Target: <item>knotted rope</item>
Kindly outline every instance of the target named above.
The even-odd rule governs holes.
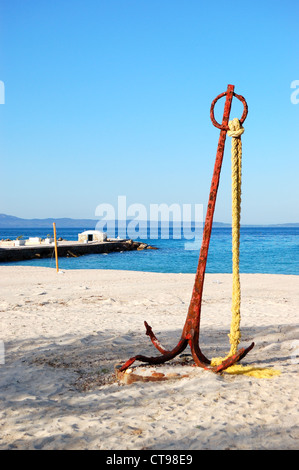
[[[241,317],[240,313],[241,299],[240,276],[239,268],[240,254],[240,230],[241,208],[241,187],[242,165],[242,146],[241,135],[245,132],[238,118],[234,118],[229,124],[228,136],[232,137],[232,149],[231,153],[232,175],[232,274],[232,317],[229,337],[231,346],[230,351],[226,357],[233,355],[237,353],[237,349],[241,339],[240,322]],[[252,376],[259,378],[269,378],[280,374],[280,371],[264,368],[256,368],[249,366],[244,366],[236,364],[225,370],[231,374],[242,374]],[[213,358],[211,362],[214,365],[221,363],[224,358]]]
[[[239,267],[240,245],[240,228],[241,206],[241,187],[242,165],[242,145],[241,136],[244,132],[244,129],[237,118],[235,118],[229,122],[229,130],[227,135],[232,137],[232,149],[231,153],[232,173],[232,258],[233,275],[232,284],[232,315],[231,330],[229,335],[231,347],[229,355],[236,354],[241,337],[240,328],[240,316],[241,294]]]

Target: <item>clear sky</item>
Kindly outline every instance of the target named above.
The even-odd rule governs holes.
[[[26,218],[66,217],[93,218],[97,206],[102,203],[117,205],[118,196],[126,195],[128,204],[139,203],[149,207],[150,203],[207,204],[219,133],[210,121],[209,112],[212,100],[230,84],[234,84],[236,93],[243,95],[248,102],[249,112],[243,136],[243,169],[242,222],[247,224],[299,222],[299,165],[298,161],[299,105],[290,96],[299,98],[291,84],[299,78],[299,0],[255,0],[238,2],[182,0],[0,0],[1,56],[0,80],[5,84],[5,104],[0,104],[0,134],[1,156],[0,212]],[[214,221],[230,222],[231,214],[230,137],[226,146]],[[242,116],[242,106],[235,102],[230,118]],[[221,118],[223,100],[217,104],[216,117]]]

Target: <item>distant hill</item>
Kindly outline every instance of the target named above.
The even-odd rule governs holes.
[[[54,222],[56,223],[56,228],[88,227],[86,228],[95,227],[97,220],[93,219],[81,219],[61,218],[53,219],[55,218],[37,219],[26,219],[20,218],[13,216],[4,214],[0,214],[0,228],[48,228],[52,227]]]
[[[0,228],[49,228],[53,226],[53,222],[55,222],[57,228],[73,228],[71,227],[80,228],[95,228],[96,225],[99,219],[81,219],[63,218],[29,219],[25,219],[9,215],[4,214],[0,214]],[[290,223],[288,224],[279,224],[263,225],[261,226],[276,227],[299,227],[299,223]],[[213,225],[215,227],[229,227],[232,225],[230,224],[218,222],[214,222]],[[248,227],[251,225],[243,225]]]
[[[83,227],[90,228],[95,227],[99,219],[81,219],[63,218],[29,219],[25,219],[9,215],[4,214],[0,214],[0,228],[48,228],[52,227],[55,221],[57,228],[62,228]],[[221,227],[228,227],[231,225],[229,224],[215,222],[214,225]]]
[[[295,227],[293,228],[299,227],[299,223],[289,223],[285,224],[281,224],[269,225],[272,227]]]

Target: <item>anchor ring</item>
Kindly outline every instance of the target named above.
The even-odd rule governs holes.
[[[213,101],[211,105],[210,113],[210,117],[212,122],[214,126],[222,130],[229,130],[229,128],[227,125],[219,124],[216,120],[214,116],[214,108],[217,101],[224,96],[225,96],[229,93],[226,91],[217,96]],[[244,97],[233,92],[232,94],[243,103],[244,108],[242,116],[239,123],[243,124],[247,116],[248,112],[248,106],[246,101]]]

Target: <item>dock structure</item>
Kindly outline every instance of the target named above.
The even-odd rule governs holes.
[[[148,249],[156,249],[156,248],[141,242],[130,240],[109,240],[99,242],[91,242],[85,243],[73,241],[59,241],[57,244],[57,249],[58,257],[77,257],[85,255],[94,254],[129,251]],[[54,244],[41,243],[32,245],[12,246],[6,246],[2,243],[0,243],[0,263],[9,262],[14,262],[32,259],[50,258],[54,257]]]

